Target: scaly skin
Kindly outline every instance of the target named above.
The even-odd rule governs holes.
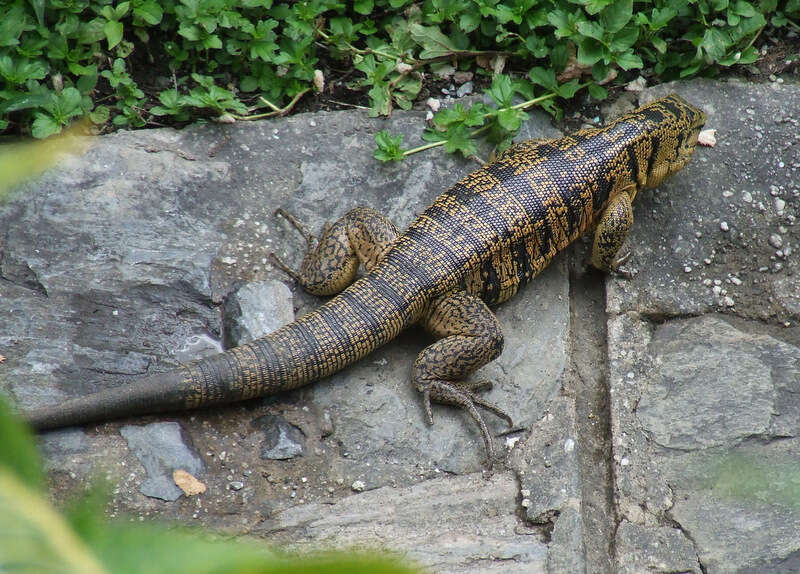
[[[319,295],[339,294],[316,310],[271,334],[221,354],[190,363],[174,371],[144,377],[138,384],[81,397],[28,413],[28,420],[39,430],[137,414],[192,408],[253,398],[299,387],[337,372],[392,339],[411,324],[420,323],[438,339],[420,353],[413,366],[413,382],[422,394],[427,418],[432,423],[430,400],[463,407],[481,428],[491,466],[493,455],[492,440],[478,408],[484,408],[510,422],[510,417],[475,394],[489,383],[465,383],[464,378],[501,354],[504,335],[490,307],[508,299],[546,267],[552,257],[585,232],[596,228],[591,263],[602,270],[615,270],[618,253],[633,222],[632,202],[639,190],[655,186],[688,163],[706,116],[674,94],[642,107],[602,128],[583,130],[566,137],[549,141],[532,140],[513,146],[492,163],[468,175],[438,198],[402,235],[380,214],[368,208],[356,208],[324,230],[317,244],[292,217],[282,212],[305,235],[310,248],[298,273],[277,262],[309,291]],[[359,263],[369,272],[353,284]]]

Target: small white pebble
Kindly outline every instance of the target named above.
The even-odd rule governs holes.
[[[783,245],[783,241],[780,235],[776,234],[771,234],[768,241],[770,245],[776,248],[776,249],[780,249]]]
[[[688,265],[684,266],[684,272],[686,273],[690,273],[692,271],[692,267]]]
[[[742,280],[735,276],[734,276],[730,278],[732,284],[739,286],[742,285]]]
[[[720,229],[724,232],[728,232],[730,228],[728,223],[726,221],[722,221],[720,224]]]
[[[360,480],[357,480],[352,483],[351,488],[353,491],[358,492],[362,492],[365,490],[366,486],[364,482]]]

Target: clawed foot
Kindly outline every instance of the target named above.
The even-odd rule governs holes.
[[[428,424],[433,424],[431,401],[457,406],[465,409],[479,426],[487,452],[489,469],[492,468],[494,457],[494,448],[488,428],[478,408],[480,406],[506,421],[512,427],[513,422],[510,416],[497,406],[484,400],[484,399],[475,393],[490,389],[492,385],[489,381],[465,382],[457,382],[434,379],[434,380],[419,381],[416,386],[423,395],[423,404]]]

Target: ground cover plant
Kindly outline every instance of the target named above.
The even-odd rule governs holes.
[[[749,2],[745,0],[515,0],[358,0],[354,2],[315,0],[282,3],[259,0],[0,0],[0,133],[42,138],[55,134],[77,118],[87,116],[100,130],[178,124],[203,118],[228,122],[286,114],[300,101],[321,93],[368,107],[370,116],[387,115],[397,108],[409,109],[428,83],[458,72],[470,72],[487,87],[496,105],[440,111],[426,137],[430,143],[469,155],[474,149],[474,132],[484,133],[502,146],[525,118],[524,108],[538,104],[557,116],[560,103],[585,90],[596,99],[606,98],[608,88],[642,74],[664,80],[710,73],[757,62],[765,34],[796,41],[800,26],[800,0]],[[388,133],[377,139],[379,160],[400,159],[410,152]],[[517,95],[526,105],[511,105]]]

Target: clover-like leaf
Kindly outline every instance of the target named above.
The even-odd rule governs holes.
[[[409,26],[409,31],[413,40],[423,48],[419,55],[420,58],[425,59],[437,58],[450,55],[458,52],[459,50],[455,44],[436,27],[427,27],[417,23],[414,23]]]

